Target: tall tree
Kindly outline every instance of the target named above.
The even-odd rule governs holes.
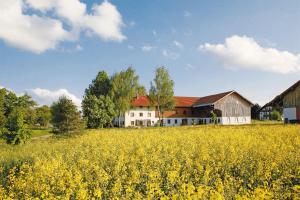
[[[111,81],[108,75],[105,71],[100,71],[97,76],[92,82],[86,90],[84,98],[82,102],[83,116],[87,121],[87,128],[100,128],[110,126],[115,116],[114,105],[110,97],[111,85]]]
[[[97,98],[101,96],[107,96],[109,93],[111,88],[111,84],[110,79],[108,75],[105,71],[100,71],[96,77],[89,86],[86,90],[85,93],[86,97],[88,95],[95,95]]]
[[[173,109],[175,105],[174,98],[174,82],[170,77],[168,70],[164,67],[160,67],[156,69],[155,76],[155,77],[152,83],[151,81],[151,86],[149,92],[149,97],[152,104],[152,105],[156,107],[158,111],[159,120],[161,125],[163,125],[162,121],[165,110],[169,110]]]
[[[256,104],[252,106],[251,109],[251,118],[254,119],[259,119],[259,111],[261,108],[262,107],[258,104]]]
[[[54,103],[51,107],[52,117],[52,122],[54,129],[55,132],[60,133],[67,133],[79,130],[82,128],[83,124],[81,118],[80,113],[77,109],[76,105],[71,100],[64,96],[61,96],[58,101]]]
[[[112,122],[115,116],[114,104],[109,96],[105,96],[101,95],[98,99],[95,95],[86,95],[82,103],[82,107],[84,112],[84,117],[87,118],[87,127],[90,128],[100,128],[107,127],[112,125]]]
[[[121,126],[120,121],[121,116],[127,111],[131,108],[131,103],[134,98],[138,95],[145,92],[144,91],[143,87],[139,84],[139,79],[138,75],[136,75],[135,71],[133,68],[129,67],[126,71],[122,71],[113,75],[111,83],[111,96],[113,100],[118,118],[118,125]]]

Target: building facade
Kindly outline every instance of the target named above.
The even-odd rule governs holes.
[[[214,123],[226,125],[241,124],[247,124],[251,123],[251,109],[252,103],[235,91],[228,92],[202,97],[188,97],[174,96],[175,108],[172,110],[164,112],[162,121],[165,126],[198,125],[201,124],[210,124]],[[153,126],[159,123],[158,112],[151,105],[149,98],[146,96],[139,96],[132,101],[132,109],[125,113],[120,120],[122,125],[126,127],[134,127]],[[216,114],[215,122],[212,118],[212,112]]]
[[[271,101],[262,107],[260,111],[260,115],[263,115],[268,111],[270,115],[270,112],[274,109],[279,110],[283,112],[283,118],[285,123],[300,123],[300,80],[298,80],[298,81],[286,90],[280,94],[278,95]]]

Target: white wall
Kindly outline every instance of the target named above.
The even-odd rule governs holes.
[[[153,126],[157,123],[158,123],[159,119],[155,117],[155,111],[149,109],[145,107],[146,108],[136,108],[129,111],[125,113],[124,117],[121,118],[121,121],[125,121],[124,122],[125,127],[130,127],[132,126],[131,122],[134,122],[134,126],[140,126],[136,124],[136,120],[150,120],[151,122],[151,126]],[[211,118],[164,118],[163,121],[164,122],[164,126],[180,126],[182,125],[182,121],[183,119],[187,119],[187,125],[198,125],[200,121],[201,120],[202,120],[202,124],[211,124]],[[251,118],[250,116],[242,117],[244,116],[240,117],[220,117],[218,118],[219,122],[218,124],[228,125],[249,124],[251,123]],[[142,116],[140,116],[140,113],[142,113]],[[205,121],[207,123],[204,123],[204,119]],[[177,119],[177,123],[175,123],[176,121]],[[150,114],[151,116],[147,115]]]
[[[227,125],[231,125],[246,124],[250,124],[251,122],[251,117],[249,116],[245,116],[240,117],[221,117],[221,124]]]
[[[131,125],[132,120],[134,123],[135,125],[133,126],[138,126],[135,124],[136,122],[136,120],[149,120],[151,121],[151,125],[153,126],[157,123],[158,119],[158,118],[155,117],[155,111],[147,108],[145,107],[141,108],[136,108],[129,111],[125,113],[125,127],[129,127],[133,125]],[[142,114],[142,116],[139,115]]]
[[[290,120],[296,120],[296,107],[292,108],[284,108],[283,111],[284,119],[288,118],[286,119]]]

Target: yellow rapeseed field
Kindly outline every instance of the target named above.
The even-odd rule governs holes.
[[[162,199],[298,199],[300,194],[300,125],[253,125],[251,126],[212,126],[136,129],[116,129],[88,131],[75,137],[53,138],[33,141],[25,145],[13,147],[4,144],[0,144],[0,199]]]

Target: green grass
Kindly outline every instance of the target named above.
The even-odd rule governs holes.
[[[50,129],[35,129],[31,130],[32,132],[32,137],[37,137],[47,135],[52,134],[52,130]]]

